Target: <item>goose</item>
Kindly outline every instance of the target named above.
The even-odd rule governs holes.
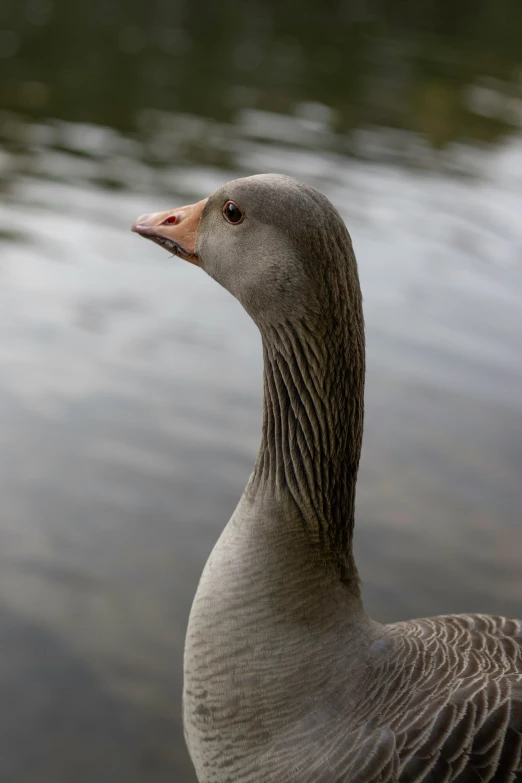
[[[199,783],[450,783],[522,781],[522,622],[478,614],[439,616],[383,625],[365,613],[352,547],[356,483],[363,430],[365,345],[361,290],[351,238],[337,210],[326,197],[308,184],[274,173],[231,180],[203,201],[177,209],[139,217],[132,230],[201,268],[238,299],[261,332],[264,363],[263,423],[259,452],[242,498],[205,564],[190,614],[184,656],[183,720],[185,737]]]

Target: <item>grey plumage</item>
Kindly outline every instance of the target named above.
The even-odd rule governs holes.
[[[363,428],[364,328],[357,268],[348,232],[331,202],[312,188],[287,177],[264,175],[230,182],[207,199],[197,231],[196,251],[199,264],[239,300],[261,330],[264,354],[264,413],[261,446],[254,470],[237,508],[206,564],[191,611],[185,650],[184,717],[186,739],[200,783],[511,783],[522,780],[522,623],[483,615],[437,617],[387,625],[374,622],[364,612],[352,550],[355,491]],[[221,210],[232,199],[245,214],[241,224],[229,225]]]

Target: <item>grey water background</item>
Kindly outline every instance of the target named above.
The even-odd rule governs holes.
[[[190,604],[203,564],[242,491],[255,457],[261,422],[261,352],[258,332],[234,299],[198,270],[128,232],[135,215],[197,201],[232,177],[265,171],[290,173],[324,190],[341,212],[353,236],[364,294],[368,352],[365,438],[357,500],[356,550],[368,612],[381,621],[452,611],[480,611],[522,616],[522,11],[518,2],[343,2],[324,4],[214,3],[47,0],[2,0],[0,18],[0,780],[12,783],[195,781],[182,738],[180,697],[183,641]]]

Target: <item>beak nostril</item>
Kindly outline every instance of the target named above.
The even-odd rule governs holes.
[[[163,221],[163,225],[172,225],[177,223],[178,222],[178,218],[175,216],[169,216],[168,218]]]

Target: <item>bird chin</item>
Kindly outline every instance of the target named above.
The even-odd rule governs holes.
[[[162,247],[174,255],[179,257],[184,260],[189,261],[198,265],[197,255],[188,253],[179,243],[171,239],[160,234],[150,234],[148,235],[142,235],[146,238]]]

